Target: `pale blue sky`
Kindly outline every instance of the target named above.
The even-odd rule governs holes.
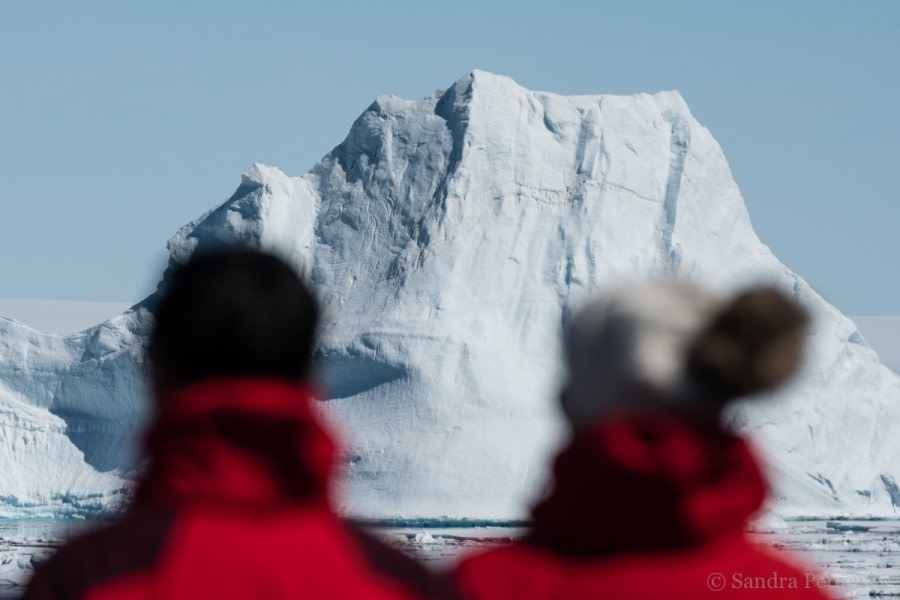
[[[419,99],[476,68],[511,76],[525,87],[567,94],[632,93],[676,89],[722,145],[762,241],[829,300],[848,314],[900,314],[899,237],[900,205],[895,181],[900,157],[900,1],[717,1],[398,2],[332,2],[124,1],[60,2],[0,0],[0,297],[136,301],[151,292],[165,258],[164,243],[177,228],[228,197],[239,182],[239,172],[256,160],[298,176],[342,140],[354,119],[380,93]]]

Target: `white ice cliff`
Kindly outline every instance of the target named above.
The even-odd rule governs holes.
[[[230,199],[180,230],[169,242],[172,263],[184,262],[193,252],[234,244],[277,250],[307,274],[327,308],[317,359],[333,413],[354,444],[347,457],[343,510],[375,519],[516,519],[541,488],[549,453],[563,434],[554,402],[560,380],[559,338],[563,326],[582,300],[617,282],[662,275],[680,275],[730,290],[756,280],[773,281],[809,308],[815,317],[810,360],[795,384],[774,399],[748,404],[733,416],[766,450],[776,483],[777,509],[781,514],[892,514],[900,504],[900,438],[891,431],[900,417],[900,379],[880,363],[852,323],[779,262],[757,237],[721,149],[676,92],[631,96],[565,96],[525,90],[508,78],[475,71],[439,93],[418,102],[382,96],[356,120],[347,138],[303,177],[288,177],[276,168],[254,164]],[[153,297],[122,315],[75,336],[45,335],[0,318],[0,516],[89,514],[117,504],[133,472],[133,440],[145,412],[139,352],[150,323]]]

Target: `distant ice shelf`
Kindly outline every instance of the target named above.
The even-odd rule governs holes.
[[[82,331],[125,311],[130,307],[129,303],[25,298],[0,298],[0,316],[14,319],[32,328],[45,333],[67,334]]]

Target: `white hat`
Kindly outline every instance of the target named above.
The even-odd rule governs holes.
[[[721,297],[694,284],[669,281],[627,287],[606,295],[584,307],[576,317],[568,332],[565,346],[569,369],[569,384],[563,396],[563,407],[572,424],[586,423],[611,412],[651,405],[680,410],[719,412],[729,399],[775,387],[794,373],[801,356],[807,314],[775,289],[767,287],[754,288],[731,297]]]

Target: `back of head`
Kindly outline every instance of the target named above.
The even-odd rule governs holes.
[[[727,297],[721,297],[699,286],[682,282],[659,282],[620,289],[588,304],[577,316],[567,334],[566,347],[570,379],[563,397],[563,408],[573,425],[585,424],[607,413],[648,406],[716,415],[733,399],[778,387],[793,374],[801,361],[807,320],[806,313],[774,288],[761,286]]]
[[[148,354],[154,380],[158,387],[175,388],[208,378],[219,376],[253,376],[300,380],[307,376],[318,317],[317,303],[295,271],[283,261],[271,255],[252,250],[235,250],[200,255],[174,270],[167,278],[162,299],[155,310],[156,324],[149,343]]]

